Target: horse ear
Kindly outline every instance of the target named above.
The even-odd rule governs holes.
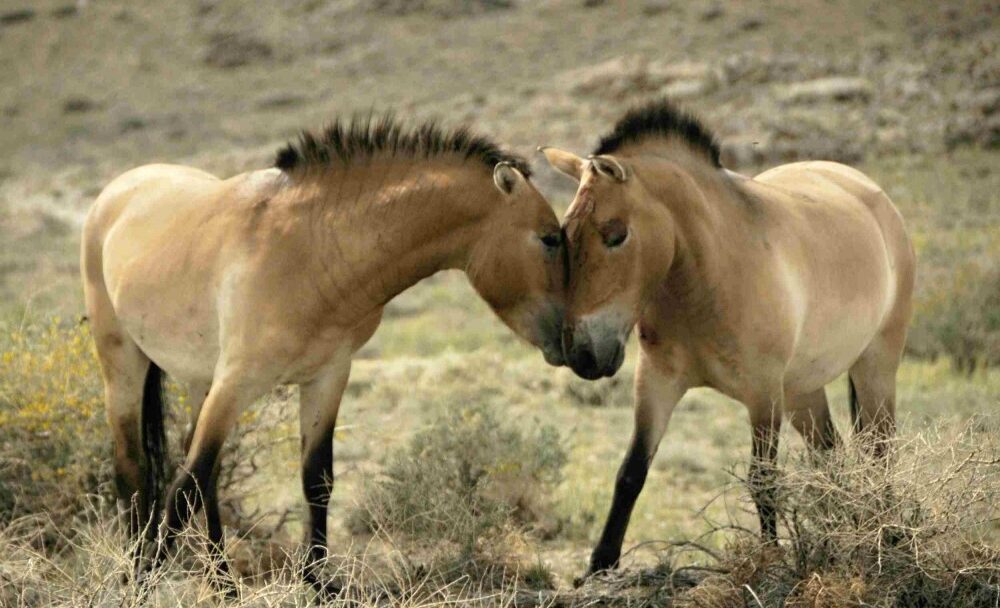
[[[590,159],[595,170],[599,173],[607,177],[614,179],[619,182],[625,182],[628,176],[626,169],[615,157],[609,155],[591,156]]]
[[[504,161],[496,164],[493,175],[495,185],[499,190],[505,194],[510,194],[518,182],[525,179],[521,172],[519,171],[508,162]]]
[[[562,173],[579,181],[581,178],[585,161],[580,157],[570,152],[556,148],[542,146],[537,149],[542,152],[551,166]]]

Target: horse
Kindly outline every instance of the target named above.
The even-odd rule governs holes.
[[[718,140],[697,118],[662,99],[629,109],[586,159],[558,148],[541,148],[551,166],[579,182],[577,193],[563,220],[569,267],[563,337],[564,358],[577,375],[590,380],[613,375],[621,366],[629,333],[638,325],[639,356],[635,377],[634,433],[616,479],[611,508],[585,576],[617,566],[628,521],[675,406],[689,388],[711,387],[745,404],[752,430],[752,458],[748,478],[765,542],[778,542],[772,481],[783,413],[811,449],[828,450],[840,443],[828,406],[824,386],[848,371],[853,430],[870,438],[876,454],[884,454],[895,425],[895,376],[902,356],[912,305],[916,257],[899,212],[880,186],[859,171],[834,162],[815,161],[787,163],[750,178],[722,168]]]
[[[278,384],[299,384],[302,486],[308,506],[307,535],[309,562],[303,569],[304,580],[323,593],[338,593],[336,584],[319,580],[318,565],[327,555],[327,510],[333,483],[333,434],[353,355],[378,328],[384,306],[401,291],[443,269],[462,269],[478,294],[512,331],[541,350],[549,364],[562,365],[561,330],[565,265],[560,224],[552,209],[532,183],[528,162],[466,127],[447,130],[433,122],[409,127],[389,115],[338,119],[320,133],[305,132],[278,152],[273,167],[222,179],[195,168],[163,164],[144,165],[118,176],[97,196],[83,227],[81,263],[85,301],[103,377],[107,415],[113,436],[115,485],[131,538],[143,534],[159,546],[149,568],[159,562],[189,518],[204,505],[210,546],[224,574],[223,535],[216,495],[216,478],[220,449],[244,408]],[[185,443],[185,457],[162,504],[164,476],[163,374],[187,385],[193,402],[192,420]],[[158,525],[161,503],[167,511]]]

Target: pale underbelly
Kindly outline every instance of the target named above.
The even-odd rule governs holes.
[[[795,351],[785,370],[784,383],[786,392],[791,395],[808,393],[819,389],[831,382],[850,368],[871,342],[879,330],[880,314],[874,313],[860,313],[849,315],[829,323],[825,327],[804,331],[796,345]]]
[[[193,310],[161,299],[146,306],[131,305],[126,298],[118,298],[115,304],[116,315],[124,328],[144,353],[169,375],[181,382],[204,382],[212,379],[220,354],[218,326],[214,310]]]

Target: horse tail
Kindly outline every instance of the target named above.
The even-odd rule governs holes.
[[[851,419],[854,433],[860,432],[861,426],[858,400],[856,388],[853,380],[848,373],[848,379],[849,401]]]
[[[151,530],[155,530],[159,520],[159,511],[162,505],[162,497],[166,481],[166,441],[164,419],[164,399],[163,372],[155,363],[150,362],[143,389],[141,417],[141,439],[143,454],[143,488],[141,505],[142,515]]]

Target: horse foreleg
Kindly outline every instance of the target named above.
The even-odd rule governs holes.
[[[301,386],[300,403],[300,427],[302,451],[302,482],[309,513],[305,541],[309,549],[307,561],[303,568],[303,579],[318,592],[324,596],[336,595],[340,589],[335,583],[322,581],[319,572],[328,554],[327,533],[328,506],[334,481],[333,464],[333,436],[342,395],[349,376],[350,366],[350,353],[344,353],[333,361],[315,380]]]
[[[190,382],[187,387],[188,399],[190,404],[189,423],[182,447],[184,455],[188,453],[193,439],[197,421],[211,386],[211,382],[199,382]]]
[[[176,475],[167,495],[166,514],[163,522],[154,565],[161,563],[174,542],[177,534],[203,504],[208,503],[207,512],[209,541],[213,560],[218,564],[223,563],[223,531],[218,513],[217,497],[215,488],[219,457],[223,444],[235,424],[240,410],[260,393],[231,380],[222,379],[214,382],[201,410],[184,463]],[[227,570],[224,565],[218,567],[223,571]]]
[[[596,572],[617,567],[625,534],[634,505],[644,485],[650,463],[666,430],[671,415],[677,403],[687,390],[687,385],[678,375],[663,373],[647,355],[643,354],[640,359],[636,374],[635,387],[636,405],[633,438],[617,475],[612,504],[600,539],[591,556],[589,567],[584,578]]]
[[[758,511],[762,538],[767,542],[777,542],[776,490],[774,484],[776,472],[775,466],[781,422],[782,397],[772,398],[765,397],[748,401],[752,434],[752,459],[749,471],[749,483],[752,496]]]

